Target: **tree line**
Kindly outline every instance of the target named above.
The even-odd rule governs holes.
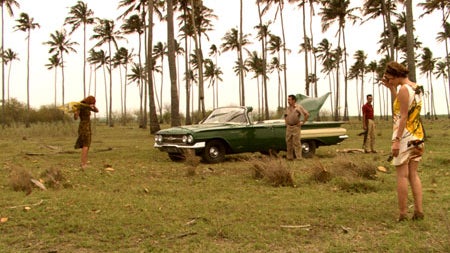
[[[450,91],[450,59],[448,55],[448,42],[450,38],[450,24],[447,20],[450,13],[450,0],[431,0],[419,2],[414,10],[423,10],[419,17],[436,14],[441,15],[441,32],[437,33],[436,41],[444,43],[446,57],[434,57],[429,47],[423,47],[418,37],[414,37],[413,0],[365,0],[353,8],[349,0],[254,0],[258,16],[255,24],[256,36],[243,29],[243,0],[240,0],[239,26],[225,31],[220,44],[209,43],[208,34],[214,29],[215,13],[200,0],[120,0],[117,7],[122,13],[114,20],[96,17],[86,2],[80,1],[70,7],[61,30],[51,33],[48,41],[43,42],[49,49],[48,69],[54,71],[54,105],[57,106],[56,86],[61,86],[61,104],[65,104],[65,90],[64,57],[71,53],[78,53],[75,47],[82,44],[83,70],[83,97],[91,90],[97,91],[97,84],[89,88],[86,81],[88,66],[90,73],[99,71],[104,79],[106,123],[113,127],[112,105],[118,103],[113,96],[113,72],[119,72],[121,117],[127,118],[127,84],[134,83],[139,87],[139,126],[145,129],[149,124],[151,133],[158,131],[162,122],[164,63],[168,62],[170,85],[170,125],[175,126],[181,125],[179,106],[181,92],[186,96],[185,113],[185,124],[191,124],[200,120],[194,116],[195,106],[200,117],[206,116],[205,97],[205,81],[212,90],[213,109],[219,105],[219,84],[222,80],[223,71],[219,65],[220,54],[228,51],[237,53],[233,70],[238,78],[239,104],[245,106],[246,75],[257,81],[258,113],[262,119],[269,119],[268,92],[268,77],[275,74],[277,82],[277,106],[279,110],[285,107],[289,81],[286,74],[288,54],[293,53],[286,46],[284,16],[285,8],[293,8],[301,12],[302,22],[301,31],[303,35],[298,53],[304,56],[305,95],[317,97],[319,77],[327,79],[332,96],[330,102],[332,117],[336,120],[348,120],[348,80],[355,80],[355,90],[358,116],[361,117],[360,109],[364,101],[364,88],[372,89],[372,95],[378,93],[381,116],[388,119],[389,112],[387,91],[376,87],[383,74],[387,62],[394,60],[404,63],[410,70],[410,79],[416,81],[416,68],[427,77],[425,112],[432,118],[436,118],[433,80],[441,79],[444,86],[448,117],[450,113],[448,98]],[[29,111],[30,82],[29,67],[30,45],[34,30],[41,27],[29,14],[21,12],[16,18],[13,13],[21,7],[18,0],[0,0],[2,15],[2,35],[1,48],[2,70],[2,112],[4,116],[5,104],[10,100],[9,81],[13,61],[20,60],[12,48],[3,49],[4,42],[9,37],[4,32],[5,11],[17,21],[14,30],[26,33],[27,89],[27,106]],[[357,50],[351,57],[347,51],[346,24],[363,23],[376,18],[382,18],[383,29],[378,42],[378,59],[369,60],[364,50]],[[320,15],[322,32],[327,32],[336,23],[335,39],[338,45],[333,46],[330,39],[323,39],[317,43],[314,39],[313,18]],[[154,23],[166,23],[167,41],[154,42]],[[83,29],[83,41],[72,41],[71,35],[78,29]],[[138,48],[127,48],[126,37],[138,41]],[[274,34],[271,30],[275,23],[278,18],[282,34]],[[260,49],[250,50],[248,46],[254,39],[260,43]],[[184,60],[184,70],[177,65],[179,57]],[[277,12],[275,19],[267,16],[268,11]],[[87,48],[87,39],[95,42],[93,48]],[[159,87],[154,76],[161,75]],[[197,85],[197,100],[194,102],[194,90]],[[207,50],[210,58],[204,56]],[[57,80],[59,72],[62,80]]]

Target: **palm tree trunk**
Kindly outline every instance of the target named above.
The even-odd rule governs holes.
[[[83,23],[83,92],[85,98],[86,96],[86,25],[87,24]]]
[[[55,66],[54,81],[54,105],[56,109],[57,103],[57,66]]]
[[[344,49],[344,93],[344,104],[345,102],[344,109],[344,120],[347,121],[349,120],[348,103],[348,75],[347,70],[348,72],[347,61],[347,53],[346,44],[345,33],[345,29],[346,28],[342,27],[342,33]]]
[[[30,62],[30,40],[30,30],[28,31],[27,50],[27,89],[27,111],[26,122],[26,126],[27,128],[30,127],[29,117],[30,105],[30,87],[29,74],[30,68],[29,70]]]
[[[112,84],[112,64],[111,60],[109,62],[109,87],[110,85],[109,95],[110,99],[109,100],[109,126],[112,127],[114,126],[114,124],[112,120]],[[110,59],[111,59],[112,59],[111,42],[109,42],[109,53]]]
[[[155,98],[154,93],[154,84],[152,78],[152,73],[151,66],[153,61],[153,57],[151,53],[153,46],[153,25],[148,25],[147,44],[147,55],[146,53],[147,61],[147,76],[149,88],[148,90],[149,92],[150,128],[150,133],[153,134],[160,130],[160,125],[159,125],[156,113],[156,108],[154,98]],[[148,24],[152,24],[153,24],[153,16],[154,0],[148,0]]]
[[[303,41],[305,48],[304,56],[305,60],[305,92],[308,97],[310,94],[310,90],[309,83],[310,81],[308,77],[309,77],[308,60],[308,45],[306,29],[306,21],[305,4],[303,4],[302,7],[302,20],[303,36]]]
[[[416,74],[415,57],[414,48],[415,44],[414,37],[414,29],[413,24],[414,22],[413,17],[412,0],[407,0],[403,3],[406,5],[406,25],[407,55],[406,53],[407,59],[407,63],[409,72],[408,76],[411,81],[416,82]]]
[[[104,64],[103,65],[103,73],[104,79],[105,95],[105,111],[106,115],[105,113],[107,124],[108,124],[109,117],[107,116],[109,115],[108,108],[108,100],[107,85],[106,76],[106,72]]]
[[[179,99],[177,85],[176,57],[175,46],[174,29],[173,8],[173,4],[172,0],[167,0],[167,18],[168,34],[167,36],[168,52],[169,72],[171,84],[171,126],[180,126],[181,124],[179,113]]]
[[[2,123],[2,128],[5,128],[5,114],[5,95],[4,97],[5,91],[5,83],[4,79],[5,73],[4,67],[5,69],[4,58],[2,57],[1,56],[2,74],[1,76],[2,80],[2,115],[1,119]],[[0,47],[1,52],[4,52],[4,8],[3,4],[4,4],[2,1],[1,6],[1,38],[1,49]],[[8,100],[9,102],[9,97],[10,96],[8,95]],[[8,91],[9,90],[9,87],[8,87]],[[8,92],[8,93],[9,94],[9,91]]]
[[[239,36],[238,51],[239,71],[239,86],[240,104],[241,106],[245,106],[245,93],[244,76],[244,72],[243,65],[244,67],[242,50],[243,38],[243,0],[240,0],[240,15]]]

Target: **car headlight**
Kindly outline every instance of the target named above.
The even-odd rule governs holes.
[[[185,143],[190,144],[194,142],[194,139],[192,135],[184,135],[182,138],[183,143]]]
[[[163,140],[163,136],[161,135],[155,135],[155,142],[162,142]]]

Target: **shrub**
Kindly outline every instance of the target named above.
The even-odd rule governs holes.
[[[249,161],[252,165],[251,169],[252,169],[253,179],[262,179],[273,186],[291,186],[291,187],[295,186],[292,172],[288,169],[285,161],[281,159],[267,158],[261,159],[254,159]]]
[[[32,189],[32,181],[31,183],[32,176],[29,172],[22,168],[13,168],[10,175],[10,184],[13,190],[16,191],[23,191],[27,193],[27,195],[31,193]]]

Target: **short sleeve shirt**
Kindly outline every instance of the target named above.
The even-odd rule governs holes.
[[[306,114],[306,110],[301,106],[297,104],[295,104],[295,107],[291,108],[293,107],[288,106],[286,110],[285,117],[286,123],[289,125],[295,125],[299,123],[301,114]]]
[[[363,114],[365,117],[365,119],[372,119],[373,121],[374,117],[374,110],[372,104],[366,103],[362,108]]]

